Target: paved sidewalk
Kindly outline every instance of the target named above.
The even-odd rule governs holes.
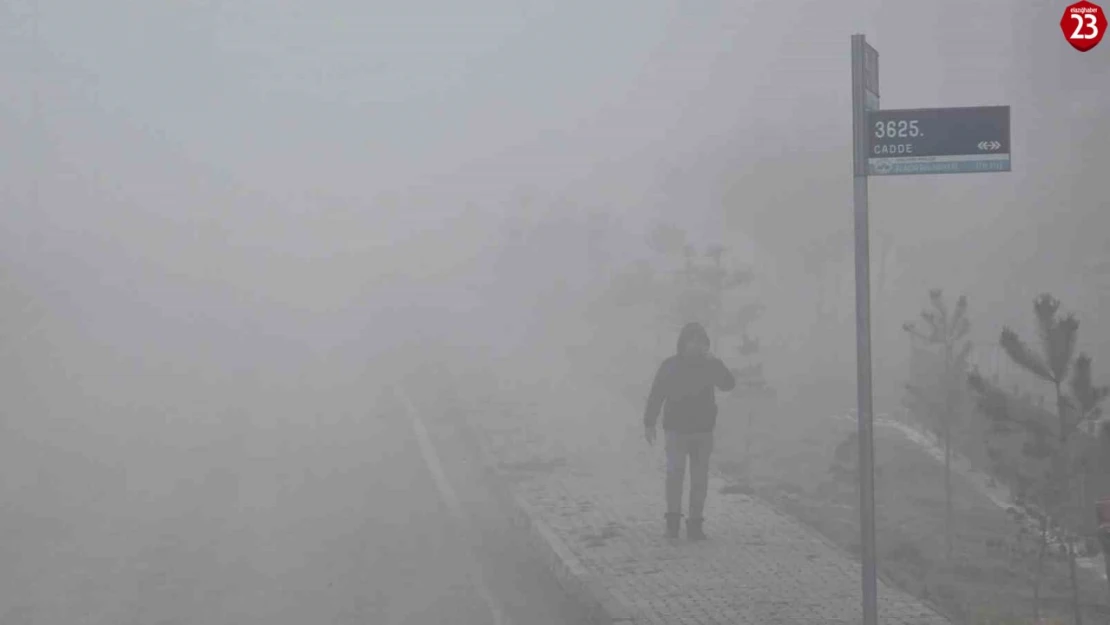
[[[503,480],[567,586],[587,595],[607,616],[602,621],[642,624],[760,624],[861,623],[860,566],[813,532],[760,501],[743,495],[719,493],[724,483],[719,475],[712,476],[706,510],[708,542],[670,541],[662,535],[662,489],[663,461],[660,440],[651,448],[643,441],[639,410],[616,397],[583,388],[538,391],[534,389],[503,389],[499,397],[468,407],[467,418],[481,436],[487,459]],[[950,622],[917,600],[880,582],[879,617],[883,624],[942,625]]]

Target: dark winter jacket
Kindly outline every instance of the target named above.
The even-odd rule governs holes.
[[[659,368],[654,378],[644,415],[644,426],[655,427],[661,410],[664,414],[663,425],[664,430],[687,433],[712,432],[715,427],[718,410],[715,398],[715,390],[730,391],[736,386],[735,377],[721,361],[714,357],[684,357],[682,347],[691,338],[696,336],[708,341],[704,328],[698,324],[687,324],[680,333],[676,354],[666,359]]]

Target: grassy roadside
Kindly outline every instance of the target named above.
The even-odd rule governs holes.
[[[877,543],[881,575],[905,590],[936,605],[957,622],[974,625],[1032,623],[1032,573],[987,543],[992,539],[1012,537],[1015,527],[1006,512],[954,475],[954,555],[950,562],[945,559],[943,466],[897,432],[876,428],[876,487]],[[749,433],[746,422],[722,420],[718,434],[717,468],[740,488],[747,488],[827,537],[848,553],[859,554],[859,530],[856,492],[849,481],[834,479],[830,473],[835,448],[855,426],[828,418],[797,418],[761,422]],[[1072,623],[1067,568],[1061,560],[1049,565],[1042,586],[1042,617],[1062,617],[1061,623]],[[1083,575],[1081,595],[1087,624],[1107,621],[1105,583],[1091,575]]]

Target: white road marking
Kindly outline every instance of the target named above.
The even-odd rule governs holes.
[[[397,386],[395,390],[397,396],[401,401],[414,431],[424,460],[441,496],[453,517],[464,526],[467,524],[467,518],[456,494],[446,476],[426,428],[416,408],[403,388]],[[494,625],[511,625],[493,597],[480,569],[476,565],[469,568],[471,581],[492,615]]]

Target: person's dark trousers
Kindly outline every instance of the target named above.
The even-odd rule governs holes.
[[[668,519],[677,518],[681,515],[683,491],[687,461],[690,468],[690,484],[688,528],[692,538],[704,538],[701,530],[705,502],[708,488],[709,460],[713,446],[713,432],[685,433],[665,430],[666,479],[665,492]]]

